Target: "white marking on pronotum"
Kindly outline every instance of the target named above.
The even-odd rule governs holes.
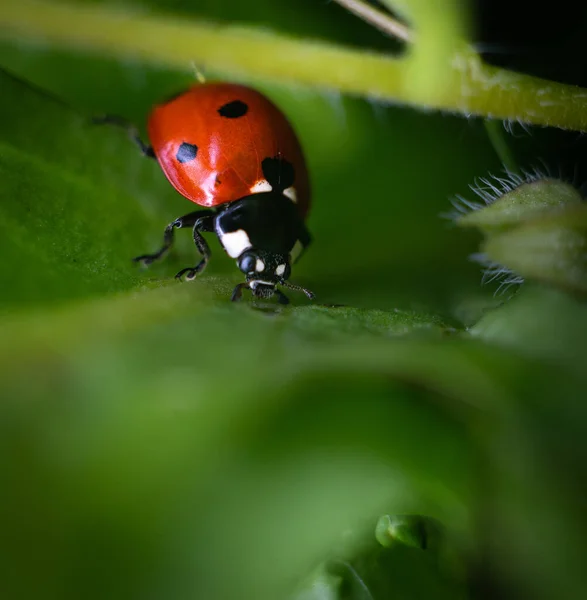
[[[250,189],[250,191],[252,194],[264,192],[268,192],[272,190],[272,186],[271,185],[267,180],[263,179],[256,182]]]
[[[298,239],[290,253],[290,263],[293,264],[299,257],[304,249],[302,244]]]
[[[281,277],[285,272],[286,266],[285,264],[281,264],[279,265],[278,265],[275,271],[275,273],[276,275]]]
[[[255,267],[257,272],[262,272],[265,268],[265,263],[259,258],[257,258]]]
[[[237,258],[246,250],[253,246],[252,245],[247,234],[242,228],[234,232],[222,233],[221,238],[221,242],[229,256],[233,258]]]
[[[295,188],[294,186],[286,188],[283,192],[283,194],[290,199],[293,203],[297,203],[297,193]]]

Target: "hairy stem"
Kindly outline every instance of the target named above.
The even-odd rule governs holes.
[[[375,53],[359,51],[331,44],[307,41],[247,28],[241,28],[133,13],[101,6],[83,6],[33,0],[21,0],[11,3],[0,3],[0,36],[49,43],[117,56],[130,56],[155,63],[188,68],[194,60],[200,65],[229,73],[235,78],[262,78],[316,86],[403,104],[458,113],[467,116],[476,115],[583,131],[587,131],[587,90],[527,76],[483,64],[475,53],[464,43],[443,59],[442,72],[444,84],[438,86],[438,73],[430,72],[430,66],[415,54],[399,59]],[[419,76],[414,79],[415,67],[419,60]]]

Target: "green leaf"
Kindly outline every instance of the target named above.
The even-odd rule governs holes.
[[[12,257],[0,264],[0,278],[12,283],[4,288],[0,301],[2,309],[15,304],[42,303],[128,289],[146,280],[134,268],[130,260],[136,248],[146,244],[149,219],[128,190],[113,186],[102,161],[110,149],[104,137],[90,131],[84,120],[59,103],[30,92],[19,82],[4,75],[2,79],[0,162],[1,194],[0,247],[3,255]]]

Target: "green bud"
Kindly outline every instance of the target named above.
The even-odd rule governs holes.
[[[414,548],[427,551],[443,573],[456,581],[464,581],[465,573],[464,563],[456,538],[452,537],[437,519],[418,515],[385,515],[379,518],[375,531],[375,536],[382,548],[382,554],[393,556],[403,548]],[[389,597],[389,595],[380,597]]]
[[[426,549],[436,544],[438,535],[438,524],[432,519],[416,515],[385,515],[380,517],[375,529],[375,537],[380,544],[385,547],[390,547],[394,545],[399,544],[420,549]]]
[[[487,238],[482,249],[485,254],[490,260],[505,266],[524,278],[539,281],[574,292],[587,293],[587,204],[582,204],[577,206],[566,206],[566,208],[522,224],[515,228]]]
[[[455,219],[457,224],[464,227],[475,227],[487,234],[497,234],[511,229],[521,224],[571,205],[575,206],[582,204],[582,198],[575,187],[558,179],[548,178],[540,178],[527,181],[516,175],[509,174],[509,179],[481,180],[485,187],[474,190],[488,204],[484,205],[476,205],[473,210]]]

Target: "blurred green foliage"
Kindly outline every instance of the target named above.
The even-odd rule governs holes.
[[[467,260],[482,238],[441,218],[455,194],[469,195],[468,183],[501,167],[481,122],[404,109],[304,88],[255,82],[290,115],[306,150],[314,188],[314,203],[308,224],[316,241],[295,270],[295,279],[318,293],[317,304],[296,297],[292,308],[228,302],[239,273],[213,240],[210,269],[194,283],[179,284],[171,279],[177,269],[193,263],[194,250],[186,234],[168,259],[148,271],[136,270],[129,258],[158,246],[164,225],[191,208],[168,184],[155,163],[145,160],[119,131],[89,125],[89,116],[105,112],[125,115],[143,128],[150,104],[194,80],[191,64],[179,73],[120,58],[116,60],[65,51],[37,42],[2,42],[0,49],[0,376],[0,582],[5,598],[265,598],[330,599],[432,598],[495,597],[577,598],[584,596],[587,519],[582,491],[586,464],[587,310],[582,299],[560,291],[557,278],[545,277],[543,285],[525,285],[513,298],[492,296],[496,286],[481,287],[479,269]],[[396,46],[334,5],[300,0],[291,3],[226,1],[141,3],[141,11],[162,8],[192,17],[249,23],[386,51]],[[544,256],[552,255],[533,220],[528,226],[537,243],[512,252],[523,265],[543,242]],[[380,516],[394,524],[397,543],[383,544]],[[585,233],[582,220],[567,227]]]

